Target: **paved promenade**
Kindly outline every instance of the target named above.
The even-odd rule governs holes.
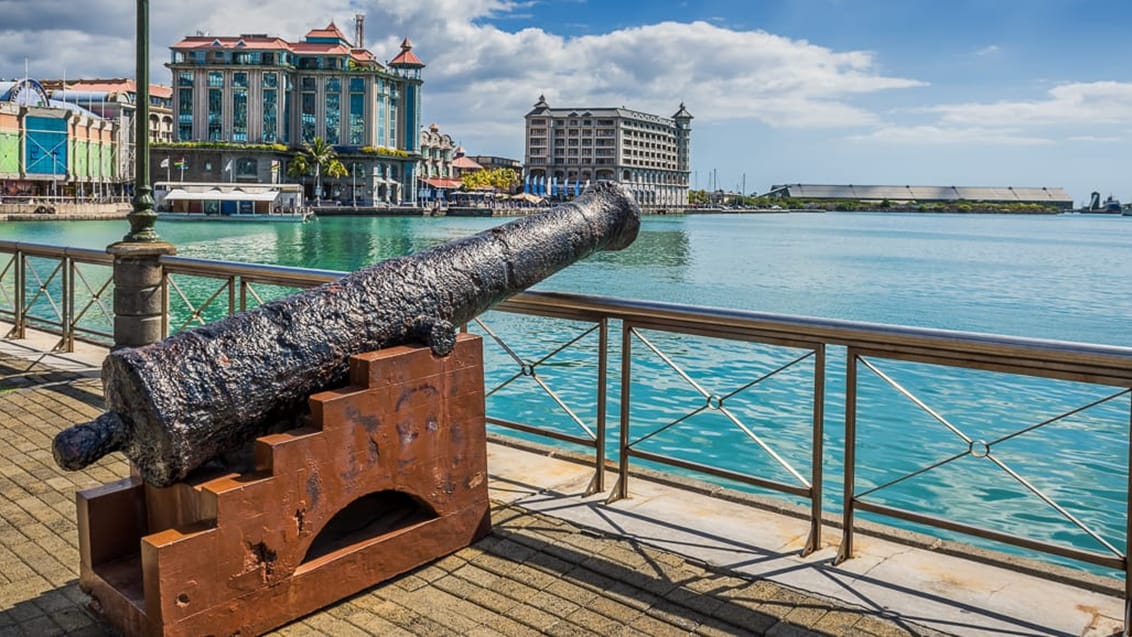
[[[906,567],[865,556],[843,579],[830,574],[834,569],[806,567],[788,540],[761,550],[735,539],[726,525],[708,519],[719,512],[733,518],[731,504],[679,496],[676,502],[658,496],[660,486],[634,481],[634,499],[611,508],[579,494],[590,474],[585,467],[493,444],[489,450],[494,531],[471,547],[279,629],[279,635],[834,635],[1047,634],[1108,635],[1119,628],[1120,600],[1075,589],[1063,607],[1086,607],[1082,622],[1056,625],[1042,613],[1061,614],[1065,591],[1046,588],[1023,575],[1009,574],[1023,593],[1014,612],[980,603],[974,590],[947,615],[936,606],[948,606],[928,572],[911,573],[900,585],[884,578]],[[78,554],[74,490],[126,476],[128,466],[118,453],[80,472],[64,473],[51,461],[50,440],[63,427],[92,418],[101,411],[101,389],[95,364],[48,356],[34,364],[6,343],[0,350],[0,575],[0,635],[102,635],[108,632],[84,609],[88,599],[77,588]],[[1008,598],[1013,587],[961,568],[934,578],[959,580],[968,590],[982,580]],[[874,593],[868,574],[885,587],[900,590],[912,602],[891,601]],[[693,529],[685,520],[699,517],[712,533]],[[749,520],[734,520],[747,536],[756,536]],[[830,546],[808,563],[828,563]],[[951,570],[946,562],[931,561],[937,571]],[[778,522],[796,535],[797,522]],[[881,542],[864,541],[866,552]]]

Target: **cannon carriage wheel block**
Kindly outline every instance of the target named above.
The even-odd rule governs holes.
[[[350,357],[350,386],[311,395],[312,426],[263,436],[255,441],[255,470],[180,482],[164,489],[147,486],[137,476],[77,493],[81,557],[80,587],[92,597],[91,608],[125,635],[259,634],[471,544],[490,532],[481,338],[461,333],[451,354],[440,358],[427,347],[400,346]]]

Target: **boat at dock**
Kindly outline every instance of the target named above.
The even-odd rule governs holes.
[[[304,205],[302,187],[296,184],[160,182],[155,184],[155,211],[161,220],[229,222],[268,222],[301,223],[314,216],[312,210]]]
[[[1095,191],[1091,193],[1090,204],[1076,211],[1082,214],[1102,214],[1119,215],[1123,214],[1126,216],[1132,215],[1132,211],[1128,211],[1124,210],[1119,200],[1114,198],[1111,194],[1101,203],[1099,192]]]

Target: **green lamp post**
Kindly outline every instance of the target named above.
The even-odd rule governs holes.
[[[161,257],[175,254],[176,248],[160,239],[153,227],[156,220],[150,180],[149,155],[149,133],[148,12],[149,0],[137,0],[137,37],[135,131],[135,193],[132,210],[127,216],[131,230],[122,240],[107,247],[107,252],[114,257],[113,267],[114,349],[141,346],[161,340],[166,329],[164,275]]]
[[[154,227],[157,216],[154,210],[154,202],[150,180],[149,143],[149,62],[148,58],[149,40],[149,0],[137,0],[136,53],[135,156],[135,194],[133,202],[133,209],[127,216],[130,226],[130,232],[124,238],[125,242],[154,242],[161,241]]]

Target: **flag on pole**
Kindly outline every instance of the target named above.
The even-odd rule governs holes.
[[[187,164],[185,159],[181,158],[174,163],[174,167],[178,168],[183,170],[183,169],[187,168]]]
[[[160,167],[163,168],[169,168],[170,166],[170,162],[168,157],[165,157],[160,163]]]
[[[230,160],[225,164],[223,171],[224,169],[224,172],[231,172],[233,167],[233,162],[234,161]]]

